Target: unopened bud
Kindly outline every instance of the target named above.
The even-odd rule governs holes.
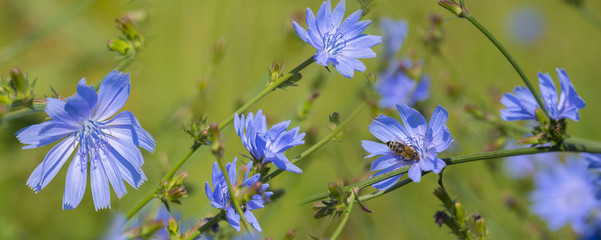
[[[463,227],[465,224],[466,219],[465,218],[465,212],[463,207],[461,203],[457,202],[455,204],[455,216],[459,225]]]
[[[438,4],[448,10],[456,16],[459,17],[465,17],[467,13],[467,10],[463,9],[460,5],[453,0],[438,0]]]
[[[109,50],[117,52],[123,55],[127,55],[131,48],[132,48],[130,44],[122,40],[118,39],[112,39],[107,42],[107,46],[109,49]]]
[[[340,122],[340,116],[338,112],[333,112],[329,117],[329,129],[332,130],[339,126]]]
[[[536,116],[538,120],[541,124],[541,125],[545,126],[549,124],[549,120],[547,116],[541,108],[537,108],[535,111]]]
[[[20,69],[15,67],[10,71],[11,83],[12,84],[14,89],[19,93],[25,93],[29,90],[29,86],[28,82],[26,78],[23,74]]]

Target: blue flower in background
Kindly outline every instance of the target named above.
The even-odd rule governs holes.
[[[380,171],[373,176],[380,175],[394,170],[409,166],[408,176],[415,182],[419,182],[421,179],[422,171],[432,171],[438,174],[447,165],[442,159],[438,158],[437,153],[445,150],[453,140],[450,132],[446,125],[448,114],[446,110],[440,106],[435,109],[428,124],[424,117],[418,112],[405,104],[396,105],[404,125],[392,118],[384,115],[379,116],[373,120],[369,127],[370,132],[384,144],[371,141],[363,140],[362,145],[365,150],[370,153],[366,158],[372,157],[378,155],[382,155],[371,164],[371,171]],[[389,188],[401,178],[401,176],[397,176],[381,181],[373,185],[376,189],[383,190]],[[412,149],[417,154],[407,157],[405,153],[411,153]],[[404,147],[403,152],[399,147],[400,142]]]
[[[536,43],[540,38],[544,30],[546,21],[540,6],[521,6],[513,10],[508,17],[508,21],[507,30],[511,36],[517,42],[521,44],[528,45],[532,45]]]
[[[379,75],[379,78],[375,86],[376,90],[380,96],[379,106],[383,108],[391,108],[396,106],[396,104],[406,103],[407,105],[412,106],[418,101],[426,100],[429,97],[430,79],[425,73],[420,81],[417,85],[415,81],[405,74],[398,62],[392,61],[387,71]],[[409,69],[411,66],[411,61],[407,60],[400,64],[405,64]]]
[[[561,94],[558,100],[558,94],[554,82],[548,73],[544,74],[538,73],[539,83],[539,87],[545,108],[552,119],[557,120],[568,118],[578,122],[579,118],[578,110],[584,108],[586,104],[577,93],[566,72],[562,69],[556,69],[558,74],[561,88]],[[509,93],[504,94],[500,102],[508,108],[500,110],[502,119],[509,121],[522,120],[537,120],[535,111],[539,106],[531,92],[525,87],[517,86],[514,90],[515,94]]]
[[[521,179],[533,176],[537,172],[546,168],[548,168],[560,163],[558,159],[558,153],[554,152],[550,152],[546,153],[542,153],[531,155],[522,155],[509,157],[505,157],[504,166],[510,178],[517,179]],[[517,143],[512,141],[508,141],[504,148],[505,149],[527,148],[530,145],[518,145]]]
[[[253,210],[263,208],[265,202],[269,200],[273,193],[266,191],[269,186],[268,184],[262,184],[257,188],[252,188],[259,180],[261,174],[256,174],[249,178],[247,170],[242,183],[235,183],[238,178],[238,173],[236,169],[237,157],[231,164],[229,163],[225,166],[233,188],[245,189],[242,191],[257,191],[250,195],[247,193],[242,193],[241,196],[252,196],[245,202],[240,202],[243,212],[245,218],[257,231],[262,232],[261,228],[257,220],[250,210]],[[231,200],[231,195],[227,183],[223,174],[220,170],[216,161],[213,166],[211,182],[212,180],[213,190],[207,181],[205,184],[205,188],[206,194],[210,201],[212,206],[226,211],[227,220],[234,229],[240,232],[240,217],[236,211]],[[251,162],[247,166],[249,170],[253,163]]]
[[[67,171],[65,189],[63,200],[63,209],[73,209],[78,206],[84,194],[86,186],[88,167],[90,168],[90,178],[92,193],[96,210],[104,208],[110,208],[110,193],[109,182],[119,199],[127,193],[123,180],[137,189],[146,179],[141,167],[144,162],[140,151],[136,145],[152,152],[155,147],[155,141],[150,134],[143,129],[133,113],[125,111],[115,115],[125,103],[129,97],[130,87],[129,75],[114,71],[106,76],[100,87],[98,95],[93,87],[86,85],[85,79],[81,80],[78,85],[76,94],[63,101],[59,99],[49,98],[45,111],[52,120],[26,127],[15,134],[21,143],[28,144],[24,149],[40,147],[62,139],[62,141],[50,150],[43,161],[33,172],[27,181],[27,185],[33,189],[36,193],[43,189],[54,177],[66,161],[75,152],[73,159]]]
[[[394,58],[394,56],[401,48],[407,36],[408,32],[408,26],[406,21],[401,19],[397,21],[388,18],[384,18],[380,21],[380,25],[383,33],[383,39],[382,41],[384,58],[389,59]]]
[[[565,224],[570,224],[573,230],[584,237],[595,233],[595,222],[588,221],[594,211],[601,211],[601,203],[596,197],[596,188],[593,183],[592,175],[588,172],[586,162],[579,159],[569,158],[565,164],[557,164],[554,168],[550,168],[537,174],[535,180],[536,188],[529,196],[533,204],[532,211],[547,222],[550,229],[555,230],[562,228]]]
[[[377,55],[370,48],[382,42],[382,37],[364,34],[361,34],[371,22],[370,20],[360,21],[362,10],[356,11],[343,21],[345,9],[345,1],[341,0],[332,12],[330,0],[328,0],[321,5],[316,17],[308,7],[306,14],[306,20],[308,31],[295,22],[292,23],[298,36],[317,50],[314,58],[317,63],[323,66],[328,66],[331,62],[339,73],[348,78],[352,78],[355,71],[364,72],[366,69],[365,65],[357,59],[364,58],[373,58]]]
[[[254,117],[252,112],[246,116],[235,114],[234,121],[234,126],[236,131],[240,137],[244,146],[250,153],[255,160],[264,164],[271,162],[279,168],[288,171],[298,173],[302,173],[301,169],[291,163],[283,153],[283,152],[296,145],[304,144],[304,139],[305,133],[299,133],[299,127],[286,131],[290,124],[290,120],[279,123],[273,126],[268,130],[267,128],[266,119],[261,110],[259,110]]]

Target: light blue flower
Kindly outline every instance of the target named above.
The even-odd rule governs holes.
[[[380,171],[373,176],[380,175],[394,170],[409,166],[408,176],[415,182],[419,182],[421,179],[422,171],[432,171],[438,174],[447,165],[442,159],[438,158],[437,153],[446,150],[453,140],[450,132],[446,125],[448,114],[444,108],[439,106],[435,109],[428,124],[424,117],[418,112],[405,104],[397,105],[398,111],[404,124],[403,125],[393,118],[383,115],[379,116],[373,120],[369,127],[370,132],[384,144],[371,141],[363,140],[362,145],[365,150],[370,153],[366,158],[372,157],[378,155],[382,155],[373,162],[371,166],[371,171]],[[394,151],[388,146],[389,142],[396,142],[412,148],[417,152],[417,159],[408,159],[402,156],[398,151]],[[400,179],[400,175],[379,182],[373,185],[376,189],[383,190],[389,188]]]
[[[17,137],[22,143],[27,144],[24,149],[40,147],[61,140],[57,145],[50,150],[43,161],[33,172],[27,181],[27,185],[37,193],[45,187],[55,176],[66,161],[75,152],[73,159],[67,171],[65,189],[63,200],[63,209],[74,209],[80,202],[85,192],[88,170],[89,166],[92,193],[96,210],[110,207],[110,193],[109,182],[119,199],[127,193],[123,180],[137,189],[146,179],[141,167],[144,162],[142,155],[136,145],[152,152],[155,147],[155,141],[150,134],[143,129],[133,113],[125,111],[115,115],[126,102],[130,91],[129,74],[113,71],[106,76],[100,87],[98,95],[93,87],[86,85],[85,78],[80,81],[77,88],[77,93],[64,101],[59,99],[49,98],[45,111],[52,120],[27,127],[16,133]]]
[[[384,73],[380,74],[376,83],[375,88],[380,96],[379,105],[382,108],[393,108],[398,104],[405,103],[410,106],[414,106],[415,102],[425,100],[429,97],[430,81],[429,77],[425,74],[422,77],[421,81],[417,83],[411,78],[404,73],[403,68],[410,68],[412,63],[408,60],[402,62],[400,63],[396,61],[391,61],[388,69]],[[402,63],[405,67],[400,67]]]
[[[273,193],[267,190],[269,184],[262,184],[258,187],[254,186],[260,180],[260,174],[256,174],[249,178],[249,171],[244,172],[244,178],[242,183],[236,182],[238,178],[238,173],[236,168],[237,158],[235,158],[233,162],[226,164],[225,168],[228,173],[232,187],[241,191],[240,196],[249,196],[248,200],[238,199],[245,218],[257,231],[262,232],[261,228],[256,218],[250,210],[260,209],[264,207],[265,202],[269,200]],[[216,161],[213,166],[211,182],[212,180],[213,189],[206,181],[205,188],[206,195],[209,199],[212,206],[226,211],[226,216],[227,220],[232,227],[240,232],[240,217],[234,208],[229,189],[227,183],[223,174],[220,170]],[[248,170],[252,165],[251,161],[247,166]],[[245,192],[247,191],[256,191],[254,192]]]
[[[567,74],[564,69],[556,69],[558,74],[561,88],[561,94],[558,99],[558,95],[554,82],[548,73],[543,74],[541,73],[538,74],[539,82],[539,87],[545,108],[553,120],[558,120],[568,118],[578,122],[579,118],[578,110],[582,109],[586,105],[582,98],[578,95]],[[515,94],[509,93],[504,94],[500,102],[508,108],[500,110],[502,118],[507,121],[524,120],[537,120],[535,110],[540,107],[531,92],[525,87],[517,86],[514,90]]]
[[[408,34],[408,26],[406,21],[402,19],[396,21],[388,18],[381,18],[380,24],[383,34],[383,38],[382,42],[383,46],[383,54],[385,59],[390,59],[394,58],[395,54],[400,50]]]
[[[266,119],[261,110],[259,110],[254,117],[252,112],[246,116],[235,114],[234,121],[234,126],[236,131],[240,137],[244,146],[250,153],[253,159],[259,163],[266,164],[271,162],[279,168],[288,171],[298,173],[302,173],[301,169],[291,163],[284,154],[283,152],[296,145],[304,144],[304,139],[305,133],[299,133],[299,127],[286,131],[290,124],[290,120],[279,123],[273,126],[268,130],[267,128]]]
[[[580,235],[589,235],[594,233],[595,229],[595,223],[587,220],[593,216],[594,211],[598,214],[601,209],[601,203],[596,197],[596,189],[592,181],[592,176],[587,169],[587,164],[580,159],[568,158],[565,164],[557,164],[554,168],[550,168],[537,174],[535,179],[536,189],[528,195],[533,204],[532,211],[546,221],[550,229],[557,230],[561,228],[565,225],[570,224],[573,230]]]
[[[361,34],[371,22],[370,20],[360,21],[362,10],[356,11],[343,21],[345,9],[345,1],[341,0],[332,12],[330,0],[326,0],[321,6],[316,16],[307,7],[306,20],[308,31],[295,22],[292,23],[298,36],[317,50],[314,58],[317,63],[323,66],[328,66],[331,62],[339,73],[348,78],[352,78],[355,71],[364,72],[366,69],[365,65],[357,59],[364,58],[373,58],[377,55],[370,48],[382,42],[382,37],[364,34]]]
[[[546,26],[546,22],[545,17],[540,7],[541,6],[520,6],[511,11],[508,17],[507,31],[510,35],[516,42],[521,44],[530,46],[536,43],[540,38]]]

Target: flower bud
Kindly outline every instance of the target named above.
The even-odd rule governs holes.
[[[340,116],[338,112],[333,112],[329,117],[329,124],[328,126],[330,130],[332,130],[336,128],[340,123]]]
[[[118,39],[112,39],[107,42],[107,45],[109,49],[109,50],[117,52],[123,55],[127,55],[130,50],[131,50],[132,46],[128,43],[122,40]]]
[[[467,10],[463,9],[460,5],[453,0],[438,0],[438,4],[448,10],[456,16],[459,17],[465,17],[467,13]]]

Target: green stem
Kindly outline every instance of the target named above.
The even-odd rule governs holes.
[[[204,224],[196,231],[185,239],[185,240],[189,240],[194,239],[199,235],[202,233],[203,233],[208,230],[209,230],[209,228],[220,221],[224,219],[223,211],[220,211],[218,214],[210,219]]]
[[[239,215],[243,226],[249,231],[253,228],[252,227],[247,221],[244,216],[244,212],[242,210],[239,202],[235,194],[229,175],[225,166],[223,163],[222,157],[218,156],[217,158],[217,162],[220,169],[221,170],[227,184],[229,192],[230,192],[230,199],[235,209]],[[235,166],[231,166],[229,167],[233,167]]]
[[[280,85],[289,79],[295,74],[299,72],[303,69],[309,65],[314,62],[313,57],[311,57],[292,70],[290,73],[284,76],[277,81],[273,83],[248,102],[241,107],[236,110],[235,113],[239,113],[243,112],[266,95],[271,92]],[[174,165],[163,179],[165,181],[169,180],[190,157],[200,146],[196,142],[187,154]],[[158,188],[157,186],[140,203],[127,214],[127,218],[128,220],[139,211],[141,207],[148,203],[153,197]],[[222,121],[219,125],[219,130],[221,130],[230,123],[234,117],[234,113],[227,118]]]
[[[324,137],[319,141],[303,152],[298,156],[295,159],[291,160],[291,163],[296,164],[297,163],[311,154],[328,143],[334,138],[343,130],[344,130],[354,117],[356,117],[358,114],[367,104],[363,103],[356,108],[347,119],[334,129],[330,133]],[[273,171],[262,180],[263,182],[267,182],[283,172],[285,170],[277,169]]]
[[[241,113],[245,111],[258,101],[268,94],[273,91],[283,83],[287,81],[297,73],[309,65],[314,62],[314,58],[310,57],[302,63],[287,74],[276,81],[267,86],[265,89],[230,115],[220,123],[219,128],[220,130],[232,122],[234,118],[236,113]]]
[[[583,140],[573,141],[570,139],[566,139],[560,148],[541,147],[535,148],[524,148],[509,150],[503,150],[481,153],[446,158],[442,158],[448,166],[458,164],[481,160],[494,159],[513,156],[528,155],[549,152],[559,152],[563,151],[568,152],[578,152],[601,153],[601,146],[598,144],[585,144]],[[343,187],[343,191],[349,191],[355,187],[362,189],[381,181],[392,177],[407,173],[409,166],[364,180],[360,182]],[[325,192],[302,199],[302,203],[311,203],[318,200],[326,198],[329,196],[329,192]],[[397,188],[409,183],[407,182],[401,182]],[[391,191],[383,191],[383,193],[376,195],[379,196]],[[411,181],[407,179],[403,181]]]
[[[550,117],[541,98],[530,81],[527,76],[518,64],[514,58],[504,46],[496,39],[492,33],[491,33],[470,14],[469,13],[464,17],[467,19],[487,37],[501,52],[511,64],[517,72],[530,91],[532,93],[538,104],[548,118]]]
[[[97,0],[83,0],[81,1],[76,1],[70,6],[58,14],[52,19],[43,23],[43,24],[33,32],[14,42],[10,45],[1,49],[0,50],[0,64],[23,52],[50,33],[55,32],[55,30],[69,21],[70,21],[81,12],[82,12]]]
[[[153,199],[155,195],[154,193],[159,189],[157,188],[151,192],[153,193],[147,196],[139,203],[129,212],[128,213],[126,217],[129,219],[144,206],[152,199]]]
[[[346,209],[345,210],[344,214],[345,214],[338,227],[332,235],[330,239],[334,240],[338,239],[347,222],[349,218],[355,201],[356,195],[357,194],[352,193]]]

